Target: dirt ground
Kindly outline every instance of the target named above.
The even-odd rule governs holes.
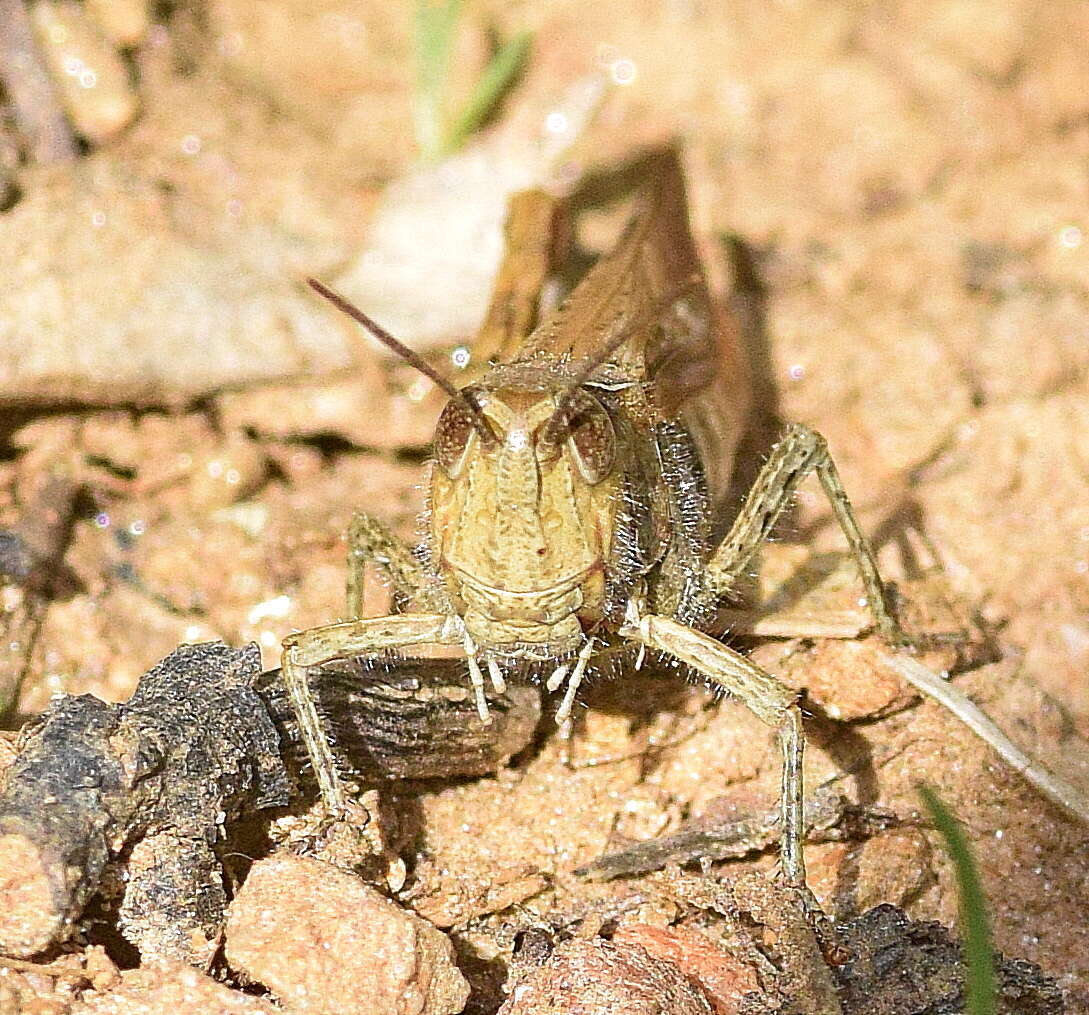
[[[305,275],[327,278],[405,341],[446,363],[480,323],[501,248],[500,227],[508,193],[532,184],[568,187],[673,136],[683,144],[694,226],[716,287],[741,319],[753,371],[754,427],[738,473],[750,475],[781,420],[801,420],[822,431],[890,577],[943,571],[906,591],[950,601],[996,638],[999,656],[954,678],[1019,741],[1084,789],[1089,783],[1089,355],[1089,66],[1083,58],[1089,11],[1078,1],[952,0],[928,4],[626,2],[470,4],[463,16],[447,98],[455,107],[485,64],[492,35],[534,32],[527,66],[490,125],[445,163],[422,165],[413,143],[412,5],[342,0],[180,3],[126,42],[89,42],[78,58],[123,69],[66,100],[83,141],[74,161],[35,162],[11,114],[0,124],[0,521],[36,551],[47,579],[5,585],[0,694],[13,728],[60,692],[126,700],[139,676],[183,641],[257,642],[273,668],[282,636],[344,615],[344,534],[354,508],[365,508],[411,539],[422,507],[425,451],[442,398],[429,383],[386,357],[305,289]],[[681,917],[651,878],[592,886],[571,873],[609,848],[674,831],[688,820],[768,810],[779,775],[773,738],[740,705],[650,677],[590,688],[569,752],[544,726],[534,745],[494,777],[387,793],[408,875],[396,898],[450,935],[477,1012],[494,1012],[517,925],[575,917],[642,892],[626,920],[664,926]],[[770,639],[755,646],[756,658],[815,699],[809,785],[848,770],[845,793],[907,819],[866,842],[814,845],[808,853],[814,891],[838,918],[891,900],[917,918],[957,922],[951,867],[932,832],[918,828],[917,782],[933,782],[966,825],[980,863],[999,950],[1040,964],[1066,988],[1068,1011],[1089,1013],[1089,831],[1046,802],[940,707],[884,685],[875,642]],[[816,485],[805,487],[785,536],[821,551],[840,543]],[[116,124],[87,106],[114,80]],[[601,217],[586,224],[592,242],[612,224]]]

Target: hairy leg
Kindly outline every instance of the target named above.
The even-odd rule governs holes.
[[[752,557],[769,535],[782,512],[789,504],[798,484],[812,472],[816,472],[846,539],[865,588],[868,605],[880,634],[893,644],[904,644],[906,639],[889,606],[872,548],[860,528],[824,439],[819,433],[799,424],[791,424],[772,452],[747,497],[740,513],[707,565],[707,577],[712,588],[719,596],[725,596],[741,581]]]
[[[790,885],[806,892],[804,858],[802,854],[803,824],[803,795],[802,768],[804,737],[796,695],[772,675],[748,659],[706,634],[666,617],[653,615],[639,616],[634,607],[630,609],[621,633],[653,649],[664,652],[686,663],[710,681],[737,697],[763,722],[779,732],[783,756],[781,811],[781,846],[784,877]]]
[[[404,614],[367,620],[356,620],[315,628],[288,636],[283,643],[282,674],[319,787],[323,802],[330,812],[336,814],[344,811],[348,801],[313,695],[306,678],[307,667],[350,656],[372,654],[416,644],[460,644],[463,634],[460,620],[440,614]]]
[[[414,602],[420,610],[431,612],[436,606],[427,573],[408,545],[391,533],[383,523],[369,514],[357,512],[352,516],[347,535],[348,546],[347,563],[347,607],[349,620],[362,618],[365,581],[365,567],[369,561],[380,567],[388,577],[396,600]]]

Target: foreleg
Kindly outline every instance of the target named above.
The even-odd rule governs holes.
[[[748,659],[704,633],[665,617],[654,615],[640,616],[631,608],[620,634],[637,640],[648,648],[664,652],[686,663],[711,682],[737,697],[764,723],[779,732],[783,761],[781,807],[781,850],[783,873],[788,884],[806,892],[804,858],[802,852],[803,828],[803,785],[802,766],[804,747],[804,734],[796,695],[776,678]]]
[[[324,804],[332,814],[343,813],[347,804],[347,797],[306,676],[306,669],[335,659],[361,655],[369,655],[417,644],[461,644],[465,635],[459,618],[438,614],[412,613],[322,626],[288,636],[283,643],[282,674]]]

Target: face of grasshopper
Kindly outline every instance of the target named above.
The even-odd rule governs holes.
[[[612,542],[623,477],[618,466],[617,431],[606,407],[584,386],[571,393],[557,384],[471,388],[471,397],[481,411],[475,418],[460,400],[449,401],[437,425],[431,489],[430,537],[433,557],[452,601],[475,644],[501,654],[548,658],[574,650],[584,639],[584,630],[600,620],[605,590],[605,571]]]

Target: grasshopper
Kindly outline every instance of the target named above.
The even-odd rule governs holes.
[[[691,234],[679,157],[671,148],[649,160],[648,181],[636,213],[613,250],[595,264],[563,303],[531,329],[542,277],[519,288],[507,281],[474,353],[484,369],[459,388],[344,299],[312,279],[310,285],[443,388],[449,398],[435,428],[425,544],[419,555],[395,539],[372,517],[357,514],[349,531],[349,620],[292,634],[284,642],[282,671],[326,809],[342,816],[349,798],[307,681],[306,669],[339,659],[432,644],[461,647],[480,723],[488,723],[487,682],[501,694],[509,678],[540,681],[551,691],[564,690],[555,719],[568,725],[581,681],[608,661],[639,667],[648,652],[686,666],[692,675],[734,695],[780,736],[783,764],[780,831],[782,872],[787,883],[806,892],[802,840],[802,717],[796,695],[770,674],[716,638],[711,629],[717,605],[734,593],[802,478],[816,472],[857,564],[875,625],[890,643],[903,643],[869,544],[861,531],[822,436],[803,425],[791,425],[775,445],[727,533],[716,546],[711,539],[744,423],[745,389],[729,371],[740,359],[736,335],[712,301]],[[398,601],[412,603],[413,611],[361,618],[363,567],[368,559],[386,569]]]

